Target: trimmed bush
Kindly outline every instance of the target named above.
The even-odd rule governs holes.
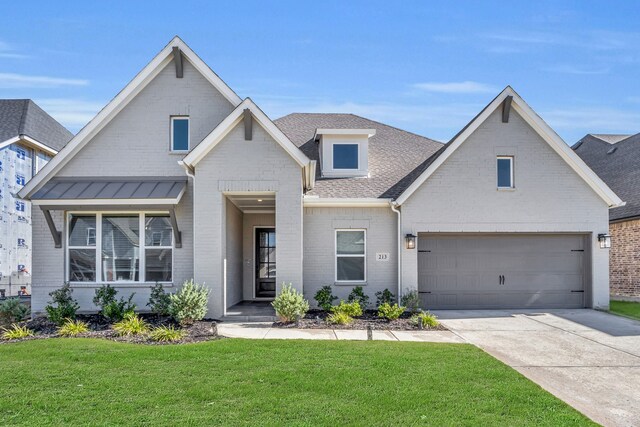
[[[315,295],[314,298],[317,302],[319,307],[325,311],[329,311],[333,305],[333,301],[337,300],[336,296],[332,294],[331,286],[327,285],[322,287]]]
[[[166,293],[164,289],[162,284],[156,283],[154,287],[151,290],[150,297],[147,306],[150,307],[151,312],[158,315],[163,316],[169,315],[170,299],[170,294]]]
[[[414,290],[404,295],[401,299],[401,305],[405,307],[409,312],[414,313],[418,312],[420,309],[420,300],[418,292]]]
[[[186,333],[183,329],[177,329],[172,326],[167,327],[165,326],[161,326],[152,330],[149,336],[151,340],[159,342],[172,342],[179,341],[185,337]]]
[[[0,324],[8,324],[13,323],[20,322],[27,319],[30,315],[30,308],[26,305],[22,303],[18,297],[13,298],[8,298],[1,302],[0,303]]]
[[[129,313],[133,313],[136,307],[131,301],[136,293],[132,293],[126,301],[122,296],[120,300],[116,300],[117,290],[110,285],[106,284],[95,290],[95,295],[93,299],[93,303],[100,308],[100,313],[111,322],[117,322],[124,319],[125,315]]]
[[[388,289],[383,289],[385,290],[381,291],[375,293],[376,299],[376,306],[379,307],[384,304],[393,304],[395,301],[395,295]]]
[[[79,308],[79,304],[72,297],[72,290],[69,283],[65,283],[62,287],[50,293],[51,300],[45,308],[48,318],[53,322],[60,326],[62,326],[69,319],[75,319],[77,311]]]
[[[7,329],[3,329],[2,338],[6,340],[12,340],[26,338],[34,335],[34,332],[25,326],[20,326],[14,323],[11,327]]]
[[[327,322],[332,324],[343,325],[349,324],[353,322],[353,318],[344,312],[337,312],[330,314],[327,318]]]
[[[435,327],[439,325],[439,320],[438,322],[437,317],[429,312],[420,312],[415,314],[410,318],[410,322],[414,325],[420,327],[421,329],[429,327]]]
[[[133,336],[146,334],[149,330],[147,323],[137,315],[134,313],[130,312],[125,314],[124,319],[114,324],[113,328],[119,336]]]
[[[58,330],[58,335],[65,337],[75,337],[81,334],[88,332],[89,330],[87,323],[77,320],[67,319],[64,323]]]
[[[378,316],[384,318],[388,320],[395,320],[399,318],[405,311],[405,307],[397,305],[397,303],[392,305],[388,303],[382,303],[378,309]]]
[[[304,317],[309,309],[309,304],[307,300],[305,300],[303,294],[298,292],[292,288],[292,284],[285,285],[283,282],[282,290],[272,303],[277,315],[283,323],[287,323],[294,322]]]
[[[357,302],[360,306],[363,313],[367,309],[369,298],[366,294],[365,296],[364,291],[362,286],[355,286],[348,297],[348,302]]]
[[[170,295],[169,313],[181,326],[190,325],[197,321],[203,319],[206,314],[209,294],[209,289],[196,283],[192,279],[184,282],[179,291]]]
[[[358,302],[354,302],[348,303],[344,301],[340,301],[340,304],[331,308],[331,312],[334,314],[345,314],[351,317],[361,316],[363,313],[362,309]]]

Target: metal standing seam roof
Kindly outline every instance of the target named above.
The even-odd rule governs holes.
[[[187,182],[187,177],[171,177],[129,178],[125,179],[98,177],[81,177],[77,178],[53,178],[32,196],[31,200],[75,200],[98,199],[110,200],[119,199],[151,199],[156,200],[161,199],[174,200],[180,197],[186,186]]]

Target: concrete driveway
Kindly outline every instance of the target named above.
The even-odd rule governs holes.
[[[445,326],[468,342],[476,345],[515,369],[542,387],[599,423],[614,426],[640,426],[640,322],[593,310],[582,309],[578,310],[521,310],[435,311]]]

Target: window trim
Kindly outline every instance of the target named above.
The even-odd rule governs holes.
[[[334,236],[334,277],[335,283],[340,284],[347,284],[366,283],[367,279],[367,230],[363,228],[341,228],[339,229],[335,229]],[[337,249],[337,237],[339,232],[357,232],[361,230],[364,234],[364,250],[363,254],[338,254]],[[364,262],[364,272],[362,280],[338,280],[338,257],[359,257],[363,258]]]
[[[170,116],[170,152],[175,153],[188,153],[190,150],[190,133],[191,129],[190,122],[190,116],[182,115],[176,115],[174,116]],[[174,149],[174,124],[175,120],[187,120],[187,150],[178,150]]]
[[[83,287],[81,286],[92,287],[99,286],[103,284],[109,284],[113,286],[135,287],[138,286],[145,287],[158,283],[171,286],[174,282],[175,264],[175,245],[173,232],[171,235],[171,246],[146,246],[145,223],[146,216],[169,216],[169,211],[67,211],[65,217],[65,248],[64,257],[65,261],[64,272],[65,281],[74,286]],[[102,276],[102,219],[103,215],[138,215],[140,235],[139,250],[139,281],[112,281],[100,280]],[[146,281],[146,248],[159,249],[172,249],[171,270],[172,281]],[[94,249],[96,253],[95,281],[74,281],[70,280],[69,249],[82,249],[89,250]],[[73,215],[80,216],[95,216],[96,220],[96,246],[69,246],[69,228],[70,220]]]
[[[514,174],[514,156],[506,156],[502,155],[496,157],[496,183],[497,189],[501,190],[506,189],[515,189]],[[500,160],[509,160],[510,170],[510,186],[499,186],[499,170],[498,165]]]
[[[339,172],[345,171],[352,172],[360,170],[360,152],[361,148],[359,143],[357,142],[340,141],[336,141],[331,143],[331,149],[332,171]],[[335,147],[338,145],[351,145],[356,146],[357,152],[356,158],[357,164],[355,168],[335,168]]]

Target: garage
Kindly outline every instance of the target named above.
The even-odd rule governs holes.
[[[587,236],[579,234],[452,234],[418,233],[418,288],[423,308],[431,309],[479,309],[514,308],[585,308],[585,295],[589,278],[587,266],[589,262],[586,249]]]

